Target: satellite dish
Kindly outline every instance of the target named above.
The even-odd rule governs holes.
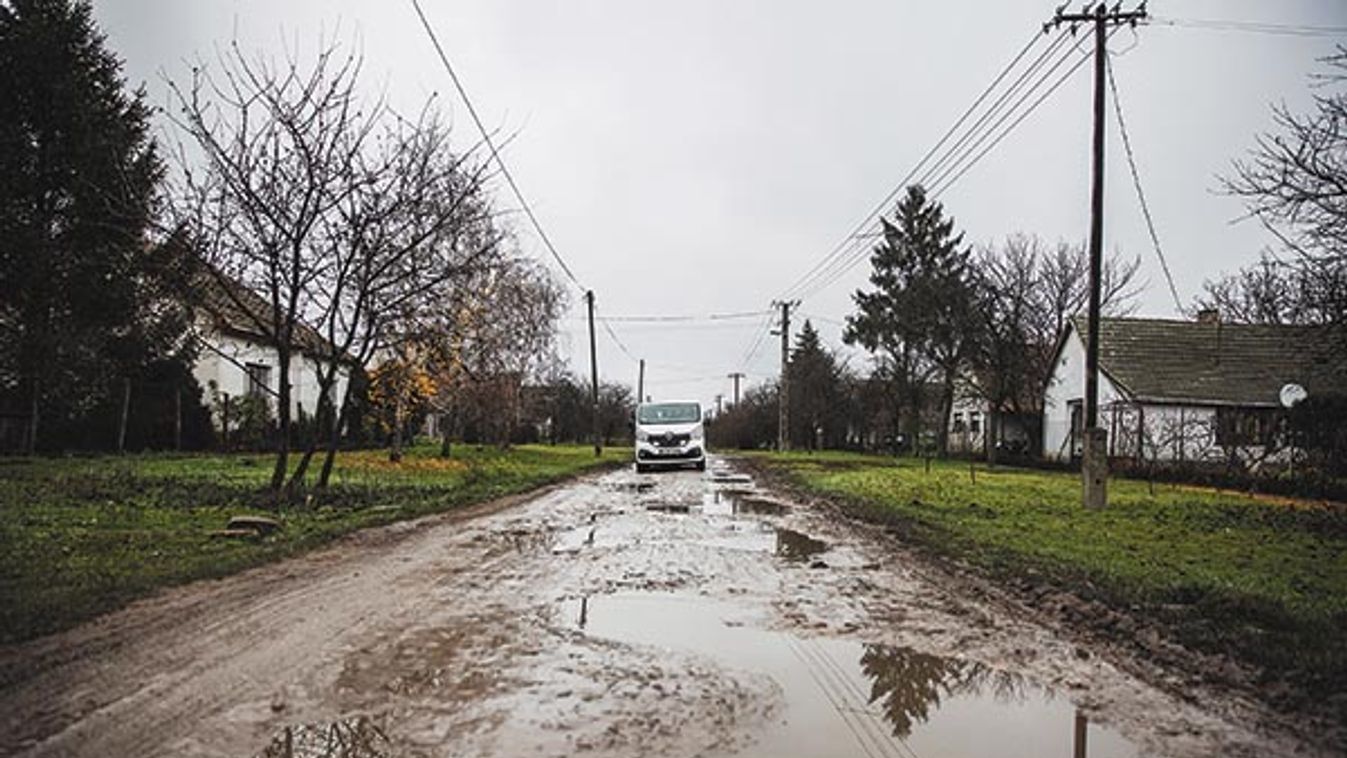
[[[1279,397],[1281,405],[1286,408],[1291,408],[1296,404],[1307,398],[1307,392],[1301,385],[1294,383],[1287,383],[1280,390]]]

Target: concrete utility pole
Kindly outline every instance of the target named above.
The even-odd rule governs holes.
[[[719,417],[723,411],[723,407],[722,403],[723,399],[723,394],[715,394],[716,408],[716,416]]]
[[[645,361],[643,358],[638,361],[639,366],[638,375],[638,381],[637,404],[644,402],[644,389]]]
[[[734,383],[733,404],[737,406],[740,400],[740,382],[745,376],[745,374],[741,372],[734,372],[727,375],[732,379]]]
[[[1095,36],[1093,111],[1093,155],[1090,248],[1090,285],[1088,309],[1088,331],[1086,343],[1086,383],[1084,403],[1084,425],[1082,470],[1084,507],[1103,508],[1107,503],[1108,462],[1107,457],[1107,431],[1098,425],[1098,349],[1103,231],[1105,81],[1107,61],[1107,27],[1125,24],[1135,27],[1137,22],[1148,17],[1143,1],[1135,11],[1121,11],[1117,5],[1111,12],[1105,2],[1099,2],[1093,9],[1074,14],[1063,13],[1063,6],[1059,8],[1053,19],[1044,26],[1044,31],[1064,24],[1093,23]]]
[[[789,361],[790,309],[798,305],[799,301],[780,301],[772,304],[781,308],[781,323],[779,333],[781,337],[781,374],[779,390],[778,443],[778,450],[784,451],[789,449],[789,378],[788,371]]]
[[[598,394],[598,380],[594,319],[594,294],[592,290],[588,290],[585,296],[588,313],[588,325],[590,349],[591,375],[592,428],[594,452],[596,457],[602,456],[600,429]]]

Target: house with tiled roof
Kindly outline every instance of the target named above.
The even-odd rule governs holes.
[[[195,279],[193,298],[196,305],[195,336],[199,347],[193,373],[214,408],[214,421],[218,431],[226,424],[225,411],[241,399],[261,398],[274,408],[279,389],[279,358],[269,325],[272,308],[268,300],[233,279],[218,272],[203,271]],[[297,348],[290,361],[291,418],[311,417],[316,413],[320,397],[318,370],[336,352],[331,343],[308,324],[299,323],[293,340]],[[336,379],[330,393],[334,405],[341,405],[349,378],[349,367],[338,366]]]
[[[1347,389],[1347,359],[1322,326],[1225,323],[1209,310],[1194,320],[1138,318],[1102,318],[1099,327],[1099,425],[1107,431],[1110,457],[1170,461],[1231,461],[1252,465],[1283,453],[1289,444],[1280,393],[1288,385],[1298,385],[1310,395]],[[1085,380],[1085,317],[1072,318],[1057,345],[1052,375],[1045,388],[1043,418],[1044,457],[1063,461],[1080,456]]]

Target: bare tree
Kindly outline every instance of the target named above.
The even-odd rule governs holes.
[[[291,363],[304,345],[303,315],[318,309],[312,299],[329,263],[324,222],[353,191],[359,159],[383,109],[363,102],[356,92],[361,58],[335,44],[325,44],[307,66],[290,50],[281,62],[243,54],[236,41],[218,56],[214,69],[200,62],[184,85],[169,82],[178,109],[170,116],[199,152],[202,165],[194,165],[180,144],[179,212],[216,291],[273,346],[277,354],[277,453],[270,486],[279,491],[287,476],[291,423]]]
[[[1291,253],[1299,278],[1319,284],[1310,290],[1313,309],[1324,323],[1342,325],[1347,314],[1347,47],[1339,46],[1337,52],[1323,60],[1327,70],[1312,77],[1313,105],[1310,114],[1298,115],[1283,104],[1272,107],[1277,133],[1259,135],[1247,159],[1234,162],[1233,174],[1223,180],[1224,190],[1245,200],[1251,216],[1258,219]],[[1347,350],[1347,336],[1338,343]]]
[[[1037,236],[1015,233],[998,246],[983,246],[977,255],[976,310],[979,320],[979,337],[970,367],[968,383],[989,405],[989,458],[995,459],[995,441],[1005,409],[1017,415],[1041,415],[1043,391],[1052,373],[1055,347],[1069,319],[1083,309],[1088,299],[1088,257],[1083,246],[1060,242],[1051,251]],[[1125,315],[1133,310],[1141,287],[1136,281],[1141,259],[1126,260],[1113,255],[1105,259],[1101,274],[1101,311],[1108,316]]]
[[[450,365],[457,365],[456,384],[460,399],[470,399],[479,419],[489,426],[498,444],[506,445],[518,414],[520,392],[524,382],[542,370],[554,344],[558,320],[566,305],[565,295],[546,268],[526,258],[511,258],[481,272],[465,301],[458,307],[455,328],[443,332],[458,344]],[[456,410],[468,410],[461,402]]]
[[[1204,292],[1195,301],[1194,310],[1217,310],[1222,318],[1241,323],[1284,324],[1332,324],[1339,315],[1332,304],[1347,299],[1347,265],[1300,265],[1279,260],[1266,251],[1258,262],[1217,279],[1204,282]]]
[[[349,192],[325,221],[324,273],[315,284],[317,316],[330,352],[315,365],[320,391],[320,425],[326,438],[326,454],[317,486],[327,486],[340,438],[336,404],[332,395],[341,368],[367,368],[373,361],[391,357],[423,368],[427,332],[442,304],[470,285],[473,273],[489,268],[498,257],[504,232],[497,226],[486,190],[487,162],[477,160],[475,149],[459,155],[450,149],[448,128],[428,103],[414,122],[393,116],[386,120],[375,149],[360,154]],[[292,486],[301,485],[313,450],[308,449],[292,478]],[[350,382],[341,406],[349,405]]]

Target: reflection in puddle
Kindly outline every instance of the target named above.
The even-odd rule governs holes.
[[[669,513],[676,513],[685,514],[690,512],[690,507],[688,504],[674,503],[650,503],[645,506],[648,511],[655,511]]]
[[[827,545],[823,542],[796,531],[788,529],[778,528],[776,532],[776,541],[775,554],[788,560],[799,561],[807,560],[827,550]]]
[[[286,727],[263,751],[257,754],[257,758],[381,758],[392,755],[391,745],[382,725],[368,717],[362,716],[324,724],[315,724]]]
[[[712,488],[705,492],[702,502],[702,512],[712,515],[754,515],[777,516],[784,514],[788,508],[785,504],[763,497],[751,489],[726,489]]]
[[[573,626],[583,612],[584,634],[630,644],[671,649],[715,660],[723,666],[771,677],[783,699],[782,718],[765,726],[756,743],[740,755],[755,756],[942,756],[952,758],[983,756],[1129,758],[1139,755],[1137,747],[1106,727],[1090,723],[1064,698],[1020,676],[969,661],[939,657],[911,649],[820,638],[806,639],[754,627],[765,622],[737,607],[693,596],[627,593],[574,600],[563,609],[563,622]]]

